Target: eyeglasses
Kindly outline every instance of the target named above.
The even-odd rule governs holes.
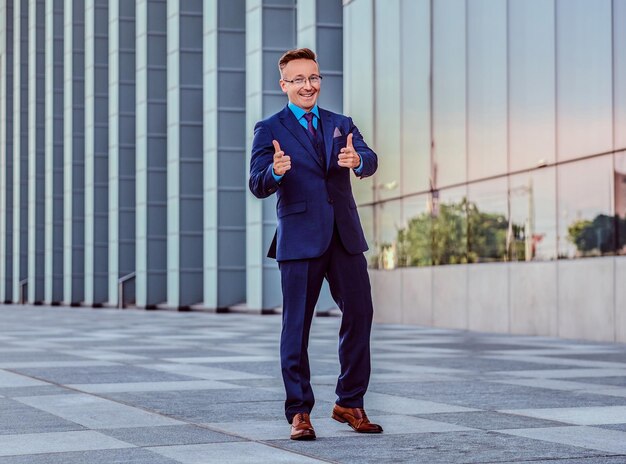
[[[281,79],[285,82],[297,85],[297,86],[301,86],[305,84],[307,80],[312,85],[317,85],[321,83],[322,77],[323,76],[317,75],[312,75],[307,78],[303,77],[296,77],[295,79],[291,80],[285,79]]]

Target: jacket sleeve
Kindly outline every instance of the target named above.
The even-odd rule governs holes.
[[[267,128],[266,122],[262,121],[256,124],[254,131],[254,135],[250,165],[250,169],[249,190],[258,198],[266,198],[275,192],[278,188],[279,184],[273,176],[273,159],[274,151],[271,131]]]
[[[378,164],[378,159],[376,153],[367,145],[358,129],[354,124],[351,118],[348,118],[350,127],[349,133],[353,133],[353,140],[352,140],[354,148],[361,158],[362,164],[362,168],[359,175],[359,178],[363,178],[371,176],[376,172]]]

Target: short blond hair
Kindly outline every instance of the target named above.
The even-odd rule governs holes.
[[[282,71],[289,62],[294,60],[301,59],[306,59],[311,60],[317,63],[316,55],[313,51],[308,48],[300,48],[286,51],[281,57],[278,62],[279,71],[282,76]]]

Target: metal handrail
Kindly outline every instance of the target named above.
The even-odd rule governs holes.
[[[118,279],[118,308],[123,309],[125,308],[124,289],[125,284],[136,277],[136,273],[132,272]]]

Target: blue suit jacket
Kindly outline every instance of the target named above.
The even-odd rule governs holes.
[[[377,170],[377,156],[367,145],[351,118],[319,108],[327,160],[319,158],[307,134],[287,105],[283,110],[256,124],[251,156],[249,188],[256,197],[263,198],[277,192],[277,231],[268,255],[278,261],[315,258],[321,256],[330,244],[335,223],[345,249],[351,254],[362,253],[368,249],[357,211],[357,206],[353,197],[350,183],[351,169],[340,167],[337,163],[340,149],[345,147],[348,133],[353,133],[353,146],[361,158],[363,165],[361,177],[371,176]],[[275,138],[285,153],[291,157],[291,168],[278,183],[272,175],[274,150],[272,142]]]

